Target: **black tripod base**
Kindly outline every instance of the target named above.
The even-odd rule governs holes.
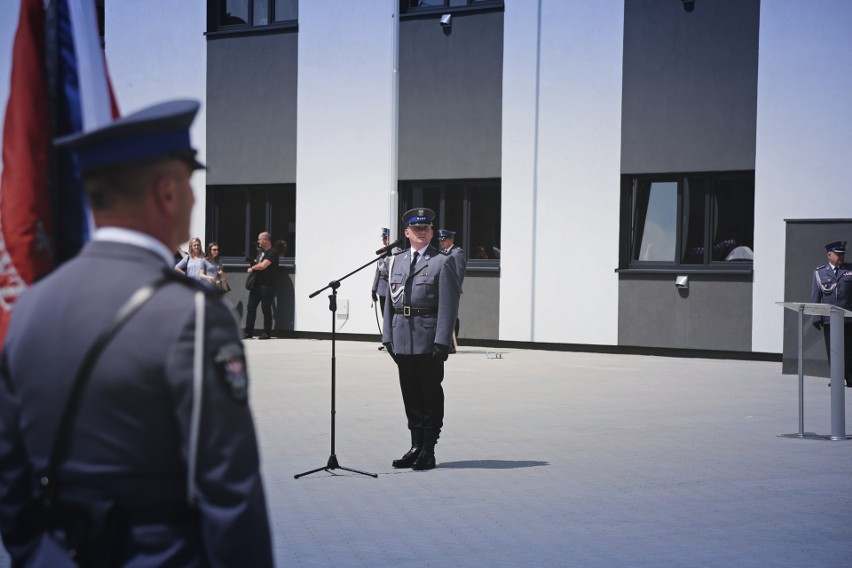
[[[377,478],[377,474],[362,471],[340,466],[335,454],[331,454],[326,465],[326,466],[318,468],[298,474],[293,477],[296,479],[321,471],[327,471],[332,474],[334,469],[341,469],[347,471]]]

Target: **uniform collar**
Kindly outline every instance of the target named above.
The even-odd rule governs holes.
[[[412,248],[409,253],[413,256],[414,252],[416,252],[420,254],[418,255],[422,258],[426,256],[426,252],[429,247],[429,243],[420,249],[416,250]]]
[[[153,252],[159,256],[168,267],[172,267],[174,262],[174,257],[163,243],[151,236],[141,232],[121,227],[110,226],[97,228],[91,240],[98,241],[116,242],[136,246]]]

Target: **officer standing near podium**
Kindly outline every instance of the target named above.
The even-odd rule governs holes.
[[[57,141],[75,153],[97,230],[80,254],[25,291],[14,308],[0,364],[0,532],[14,566],[67,566],[73,563],[82,566],[273,566],[272,546],[254,426],[248,403],[248,377],[235,314],[218,292],[174,272],[173,251],[189,238],[190,215],[194,201],[190,178],[199,167],[188,131],[200,105],[194,101],[172,101],[147,108],[94,130]],[[106,333],[141,291],[150,294],[113,334]],[[77,373],[101,337],[110,337],[88,372]],[[72,408],[70,421],[62,417]]]
[[[444,409],[444,392],[441,384],[444,376],[444,364],[448,356],[458,310],[460,289],[454,256],[443,253],[430,244],[433,237],[432,222],[436,214],[428,208],[414,208],[405,213],[402,218],[410,248],[394,255],[389,270],[389,301],[385,304],[383,335],[383,344],[397,364],[400,384],[411,440],[411,448],[399,459],[392,462],[394,468],[411,468],[415,470],[428,470],[436,467],[434,448],[443,425]]]
[[[825,245],[828,263],[816,268],[813,275],[811,302],[835,305],[847,310],[852,310],[852,265],[845,264],[846,241],[835,241]],[[847,317],[844,328],[845,380],[847,388],[852,388],[852,323]],[[830,363],[830,316],[814,316],[813,325],[823,331],[827,355]]]

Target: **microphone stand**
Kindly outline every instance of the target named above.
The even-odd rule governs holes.
[[[295,475],[295,479],[325,470],[332,474],[334,469],[340,469],[377,478],[376,474],[340,466],[336,455],[335,446],[336,386],[336,322],[337,300],[337,291],[342,281],[377,261],[390,255],[393,251],[389,249],[375,258],[337,280],[333,280],[326,286],[308,295],[311,299],[327,289],[331,289],[332,293],[329,297],[329,308],[332,313],[332,333],[331,380],[331,451],[326,465]]]

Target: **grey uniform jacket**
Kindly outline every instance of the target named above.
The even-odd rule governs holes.
[[[466,264],[466,258],[463,249],[454,245],[446,251],[446,252],[456,258],[456,266],[459,282],[459,288],[460,294],[463,293],[463,281],[465,276]]]
[[[85,488],[116,500],[124,510],[153,512],[179,509],[187,501],[187,478],[193,384],[196,292],[204,287],[184,278],[164,286],[120,330],[98,360],[82,396],[67,457],[60,470],[61,487]],[[93,241],[78,256],[26,291],[15,305],[0,367],[0,531],[15,565],[28,566],[38,532],[32,517],[34,470],[44,468],[74,376],[86,351],[134,291],[160,278],[166,268],[156,253],[127,244]],[[123,545],[121,566],[273,566],[271,540],[254,426],[246,398],[247,376],[242,348],[232,308],[213,290],[205,295],[205,340],[199,437],[196,468],[197,514],[188,520],[162,519],[134,529]]]
[[[376,293],[379,296],[387,296],[388,292],[388,267],[390,262],[391,256],[378,259],[372,287],[372,292]]]
[[[410,275],[411,249],[394,255],[389,276],[389,301],[385,305],[383,332],[383,343],[391,342],[396,353],[402,355],[431,354],[435,343],[452,346],[452,335],[458,311],[460,289],[455,257],[441,252],[430,244]],[[395,313],[395,309],[401,309],[405,307],[433,309],[438,313],[427,315],[406,315]]]
[[[844,263],[838,267],[837,276],[829,263],[815,269],[813,276],[811,296],[811,302],[835,305],[848,310],[852,309],[852,265]],[[830,321],[830,316],[814,316],[813,323],[820,322],[827,325]],[[851,321],[847,319],[847,324]]]

